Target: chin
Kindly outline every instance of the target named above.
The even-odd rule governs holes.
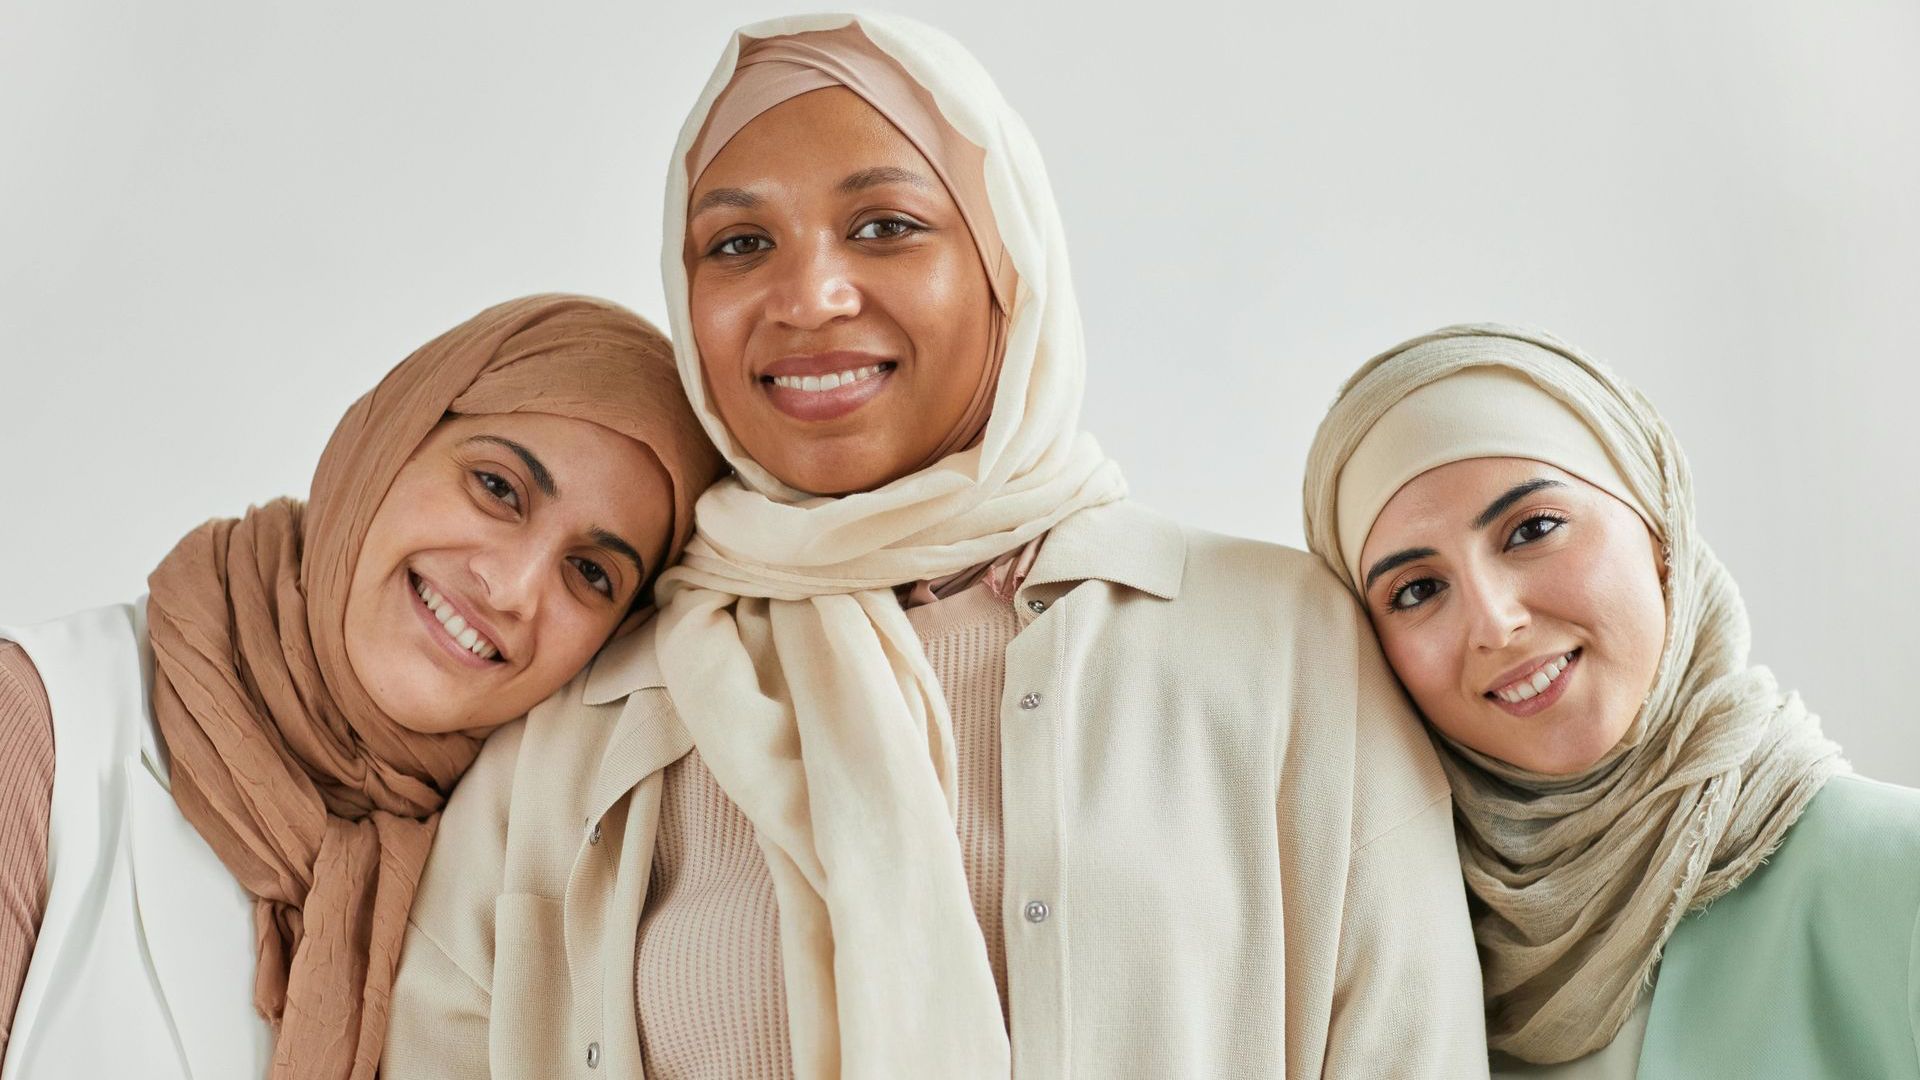
[[[876,489],[906,474],[910,469],[892,469],[883,464],[874,464],[865,459],[866,455],[843,455],[823,454],[778,470],[770,469],[785,483],[798,490],[818,495],[837,497]]]

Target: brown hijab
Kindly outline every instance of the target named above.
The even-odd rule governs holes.
[[[476,735],[413,733],[379,711],[348,663],[343,628],[349,586],[367,529],[397,472],[445,415],[538,412],[585,420],[631,437],[653,451],[671,479],[674,505],[668,562],[691,534],[693,501],[723,469],[679,388],[670,342],[649,324],[615,305],[585,297],[549,295],[524,298],[490,308],[417,350],[349,409],[324,449],[307,504],[286,498],[195,529],[168,554],[150,577],[149,634],[155,661],[153,708],[171,758],[172,793],[182,811],[256,901],[256,1007],[276,1028],[273,1077],[371,1079],[379,1060],[405,922],[444,799],[480,746]]]

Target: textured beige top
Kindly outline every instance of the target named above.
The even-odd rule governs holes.
[[[1318,561],[1294,551],[1183,527],[1125,501],[1075,514],[1051,530],[1014,602],[1020,629],[1004,650],[1006,687],[998,702],[1007,1027],[1016,1077],[1216,1076],[1462,1080],[1488,1075],[1480,987],[1445,784],[1429,742],[1346,591]],[[634,959],[663,823],[665,773],[692,750],[644,630],[604,654],[591,671],[520,721],[497,731],[448,804],[413,910],[393,1003],[383,1078],[653,1080],[643,1063]]]
[[[634,973],[643,1066],[650,1080],[785,1080],[792,1076],[774,886],[750,821],[721,789],[695,750],[665,770],[651,889],[641,917]],[[1004,873],[1000,801],[999,707],[1005,680],[1004,650],[1020,629],[1010,591],[1003,596],[992,581],[980,580],[956,594],[907,610],[949,703],[958,755],[958,830],[967,882],[1005,1014],[1007,984],[1001,896]]]
[[[54,749],[49,702],[35,668],[18,644],[0,640],[0,1054],[4,1053],[18,999],[32,954],[46,899],[48,830],[52,792]]]

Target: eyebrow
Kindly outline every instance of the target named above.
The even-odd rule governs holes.
[[[1368,590],[1380,576],[1401,566],[1419,559],[1431,557],[1437,554],[1436,548],[1410,548],[1396,552],[1377,561],[1367,574],[1363,591]]]
[[[917,173],[907,169],[891,166],[878,166],[860,170],[847,176],[838,186],[841,192],[854,192],[890,183],[903,183],[924,189],[932,187],[931,181]]]
[[[689,220],[708,210],[717,207],[724,206],[742,209],[752,209],[761,204],[761,198],[743,189],[737,188],[716,188],[708,191],[693,204],[688,213]]]
[[[1483,529],[1513,505],[1536,491],[1551,487],[1564,487],[1564,483],[1546,478],[1537,478],[1516,485],[1497,498],[1472,521],[1473,529]]]
[[[589,534],[595,542],[613,551],[629,560],[643,579],[647,571],[643,559],[634,547],[618,535],[599,527],[593,527]]]
[[[482,442],[496,444],[507,448],[519,458],[531,473],[535,484],[541,492],[550,497],[557,497],[559,492],[551,474],[539,458],[524,446],[506,438],[492,435],[477,435],[467,441],[472,442]]]

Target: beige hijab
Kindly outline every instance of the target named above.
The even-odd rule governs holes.
[[[956,573],[1023,546],[1075,511],[1123,497],[1121,474],[1077,424],[1084,372],[1083,346],[1060,223],[1038,153],[1026,129],[973,58],[942,33],[895,16],[782,18],[737,32],[683,130],[669,174],[662,262],[682,377],[696,411],[737,472],[699,500],[697,533],[682,564],[661,578],[660,662],[678,711],[716,780],[753,823],[775,884],[795,1072],[800,1077],[1007,1076],[1009,1044],[985,948],[969,900],[955,828],[955,750],[946,700],[892,588]],[[751,117],[794,94],[844,84],[877,108],[931,161],[965,213],[1004,315],[997,375],[980,392],[992,404],[977,437],[962,423],[937,461],[880,489],[835,499],[810,496],[784,485],[742,451],[709,403],[691,325],[683,250],[688,195],[700,166]]]
[[[256,1006],[275,1028],[274,1078],[372,1078],[380,1057],[392,981],[408,913],[441,805],[479,747],[475,736],[416,734],[380,713],[348,663],[343,627],[348,588],[367,529],[397,472],[444,415],[538,412],[592,421],[647,445],[667,470],[675,494],[669,559],[692,532],[692,502],[721,466],[680,393],[666,340],[643,320],[613,305],[583,297],[535,296],[490,308],[415,352],[350,409],[326,445],[306,504],[282,498],[234,519],[213,520],[182,539],[150,576],[149,633],[155,659],[153,707],[171,758],[172,793],[184,814],[256,901]]]
[[[1318,433],[1307,463],[1305,510],[1309,544],[1359,596],[1358,545],[1409,469],[1360,465],[1373,482],[1346,476],[1358,459],[1407,461],[1406,441],[1419,441],[1397,405],[1448,383],[1484,389],[1502,383],[1523,397],[1492,413],[1461,397],[1449,411],[1426,404],[1427,428],[1453,428],[1454,453],[1414,450],[1426,467],[1475,456],[1520,456],[1548,462],[1617,492],[1646,519],[1666,553],[1668,630],[1661,661],[1642,709],[1616,749],[1582,775],[1553,777],[1528,772],[1435,736],[1454,791],[1459,847],[1483,960],[1491,1048],[1532,1063],[1564,1062],[1606,1046],[1619,1030],[1679,919],[1733,889],[1766,858],[1826,779],[1846,766],[1796,694],[1781,693],[1767,669],[1748,665],[1749,625],[1736,585],[1695,530],[1690,471],[1672,432],[1646,399],[1596,361],[1543,333],[1495,325],[1454,326],[1411,340],[1369,361],[1349,380]],[[1364,445],[1390,414],[1403,446],[1376,452]],[[1527,417],[1489,433],[1493,420],[1461,424],[1461,414]],[[1572,432],[1556,415],[1579,419],[1594,439]]]

